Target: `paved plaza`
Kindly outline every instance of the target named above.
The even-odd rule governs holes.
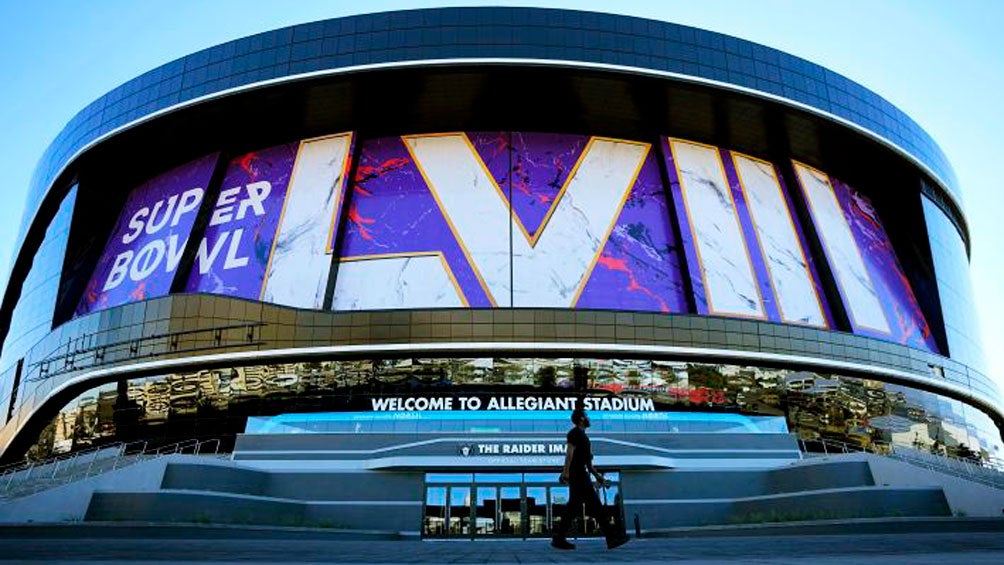
[[[90,563],[161,563],[181,561],[207,563],[566,563],[584,562],[589,563],[623,562],[642,563],[672,562],[677,563],[858,563],[965,564],[1001,563],[1004,555],[1004,536],[999,532],[968,533],[964,532],[848,535],[807,535],[720,537],[693,537],[636,540],[614,551],[607,551],[600,540],[580,541],[578,550],[563,552],[552,550],[545,540],[442,541],[415,541],[312,539],[280,539],[269,533],[247,530],[234,537],[215,539],[166,538],[149,536],[102,538],[92,537],[0,538],[0,562]]]

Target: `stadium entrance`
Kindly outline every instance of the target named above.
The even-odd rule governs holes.
[[[426,473],[425,480],[421,533],[423,538],[438,539],[467,539],[503,537],[516,538],[550,537],[553,530],[559,524],[569,497],[568,487],[559,483],[557,473]],[[599,489],[600,500],[605,505],[608,518],[617,526],[623,523],[623,510],[619,472],[608,472],[604,474],[610,481],[610,486]],[[601,535],[600,523],[584,514],[573,530],[580,538]]]

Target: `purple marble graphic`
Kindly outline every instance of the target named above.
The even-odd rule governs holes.
[[[693,296],[697,313],[703,315],[708,315],[710,311],[708,304],[706,292],[701,274],[701,267],[697,257],[696,244],[693,238],[693,228],[690,223],[687,213],[678,172],[667,137],[663,136],[660,139],[660,148],[665,165],[670,184],[670,192],[672,196],[676,219],[679,223],[681,238],[680,247],[683,253],[693,291]]]
[[[892,336],[864,328],[855,328],[856,333],[884,339],[891,339],[908,346],[940,353],[928,324],[896,256],[895,252],[875,209],[869,199],[848,185],[831,176],[830,181],[852,232],[892,330]]]
[[[340,183],[332,222],[332,226],[330,231],[327,251],[329,255],[333,253],[337,244],[338,236],[341,232],[342,228],[343,212],[348,196],[350,182],[347,177],[350,174],[354,155],[357,147],[358,139],[357,135],[353,132],[348,149],[348,157],[345,163],[345,168],[342,174],[344,181]]]
[[[377,255],[402,255],[425,252],[441,252],[450,268],[467,302],[473,307],[492,307],[489,299],[438,205],[400,137],[389,137],[360,142],[360,155],[348,203],[349,207],[340,257],[342,260]]]
[[[795,213],[795,209],[791,194],[777,165],[773,164],[775,175],[781,188],[785,203],[789,211],[804,258],[807,263],[817,297],[821,306],[828,329],[835,328],[834,318],[829,304],[814,260],[811,253],[808,240],[801,222]]]
[[[510,203],[513,213],[530,238],[536,237],[589,140],[588,136],[561,134],[514,132],[473,132],[467,134],[481,159]]]
[[[76,310],[76,316],[127,303],[165,295],[169,292],[176,269],[189,236],[201,202],[217,161],[219,154],[213,154],[178,167],[152,179],[134,189],[129,195],[108,242]]]
[[[466,132],[468,139],[501,191],[505,198],[509,199],[510,166],[512,134],[508,132]]]
[[[753,219],[745,194],[740,185],[739,178],[731,152],[720,148],[721,157],[736,206],[737,211],[756,274],[759,287],[770,322],[789,323],[784,320],[778,306],[778,297],[774,296],[774,289],[771,283],[769,270],[764,262],[764,255],[760,250]],[[800,222],[797,217],[790,213],[794,209],[792,201],[782,176],[777,170],[776,165],[772,165],[786,206],[805,259],[816,295],[819,301],[828,327],[833,327],[833,319],[815,266],[810,254],[805,234]]]
[[[746,243],[749,258],[753,268],[762,301],[769,320],[775,322],[783,322],[772,288],[770,275],[758,245],[756,230],[730,153],[726,150],[719,148],[719,154],[733,198],[743,237]],[[741,245],[742,241],[735,244]]]
[[[577,308],[588,308],[679,313],[687,312],[685,288],[680,265],[680,251],[672,231],[656,154],[654,147],[646,158],[624,207],[578,300]]]
[[[217,202],[212,219],[206,230],[186,285],[186,291],[221,294],[255,300],[259,298],[264,277],[283,207],[284,200],[297,154],[299,143],[290,143],[246,154],[231,160],[221,187],[221,197]]]

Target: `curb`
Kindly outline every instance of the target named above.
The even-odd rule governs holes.
[[[867,518],[836,520],[821,520],[780,523],[721,525],[642,530],[642,538],[696,537],[765,536],[790,535],[850,535],[873,534],[900,534],[946,532],[1004,532],[1004,518],[988,517],[906,517],[902,518]]]
[[[56,523],[0,524],[0,539],[73,539],[86,538],[113,539],[117,538],[128,539],[142,538],[149,539],[223,539],[253,537],[259,539],[343,540],[348,541],[418,539],[417,533],[389,531],[299,527],[219,524],[189,524],[142,522],[64,522]]]

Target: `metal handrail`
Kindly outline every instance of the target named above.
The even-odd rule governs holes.
[[[823,455],[857,453],[871,453],[892,458],[925,468],[961,477],[990,486],[1004,489],[1004,472],[999,464],[991,458],[988,465],[979,465],[965,459],[956,457],[950,455],[930,454],[896,445],[889,445],[889,452],[885,453],[872,450],[860,445],[826,439],[810,440],[798,439],[801,450],[806,453],[811,453],[808,448],[809,444],[818,445],[823,448]]]
[[[4,475],[11,470],[21,470],[25,468],[47,464],[60,460],[75,459],[82,455],[98,451],[102,451],[117,446],[122,445],[122,442],[116,442],[73,452],[50,457],[44,460],[27,462],[21,461],[0,465],[0,476]]]
[[[804,451],[809,452],[807,446],[811,444],[818,444],[824,448],[824,454],[828,454],[831,447],[834,449],[834,453],[867,452],[882,454],[882,452],[856,444],[829,439],[820,439],[806,440],[802,438],[797,438]],[[988,470],[1004,473],[1004,460],[996,457],[986,457],[977,463],[972,460],[947,454],[932,454],[930,456]],[[893,444],[886,445],[891,451],[906,450],[925,455],[929,455],[921,450],[916,450]]]
[[[0,474],[0,498],[11,498],[12,493],[16,496],[22,496],[56,486],[118,469],[143,459],[155,459],[166,455],[190,453],[195,455],[219,455],[222,443],[218,437],[202,440],[193,438],[157,447],[151,448],[148,441],[118,442],[69,454],[65,454],[38,461],[7,465],[5,470]],[[103,451],[111,451],[115,454],[99,459],[98,454]],[[46,473],[40,476],[34,472],[39,469],[46,469]],[[52,469],[51,474],[47,468],[51,465]],[[86,459],[87,455],[91,455],[90,461]],[[95,465],[100,459],[101,465]],[[80,469],[86,462],[86,468]],[[209,445],[213,448],[210,454]],[[62,464],[68,460],[70,464]]]
[[[197,455],[202,454],[202,447],[207,444],[214,444],[213,454],[217,456],[222,445],[220,440],[216,438],[211,439],[202,441],[196,448],[195,453]]]
[[[200,441],[196,439],[190,439],[178,442],[157,448],[152,453],[156,455],[163,455],[184,453],[185,449],[190,445],[194,448]]]
[[[75,452],[71,454],[67,454],[39,461],[22,462],[6,465],[0,477],[0,493],[8,491],[20,473],[24,473],[18,482],[22,483],[30,479],[36,470],[52,464],[53,470],[49,478],[55,478],[63,461],[70,461],[68,467],[72,468],[75,462],[83,456],[91,455],[91,464],[96,459],[98,453],[116,448],[122,444],[114,443]]]

